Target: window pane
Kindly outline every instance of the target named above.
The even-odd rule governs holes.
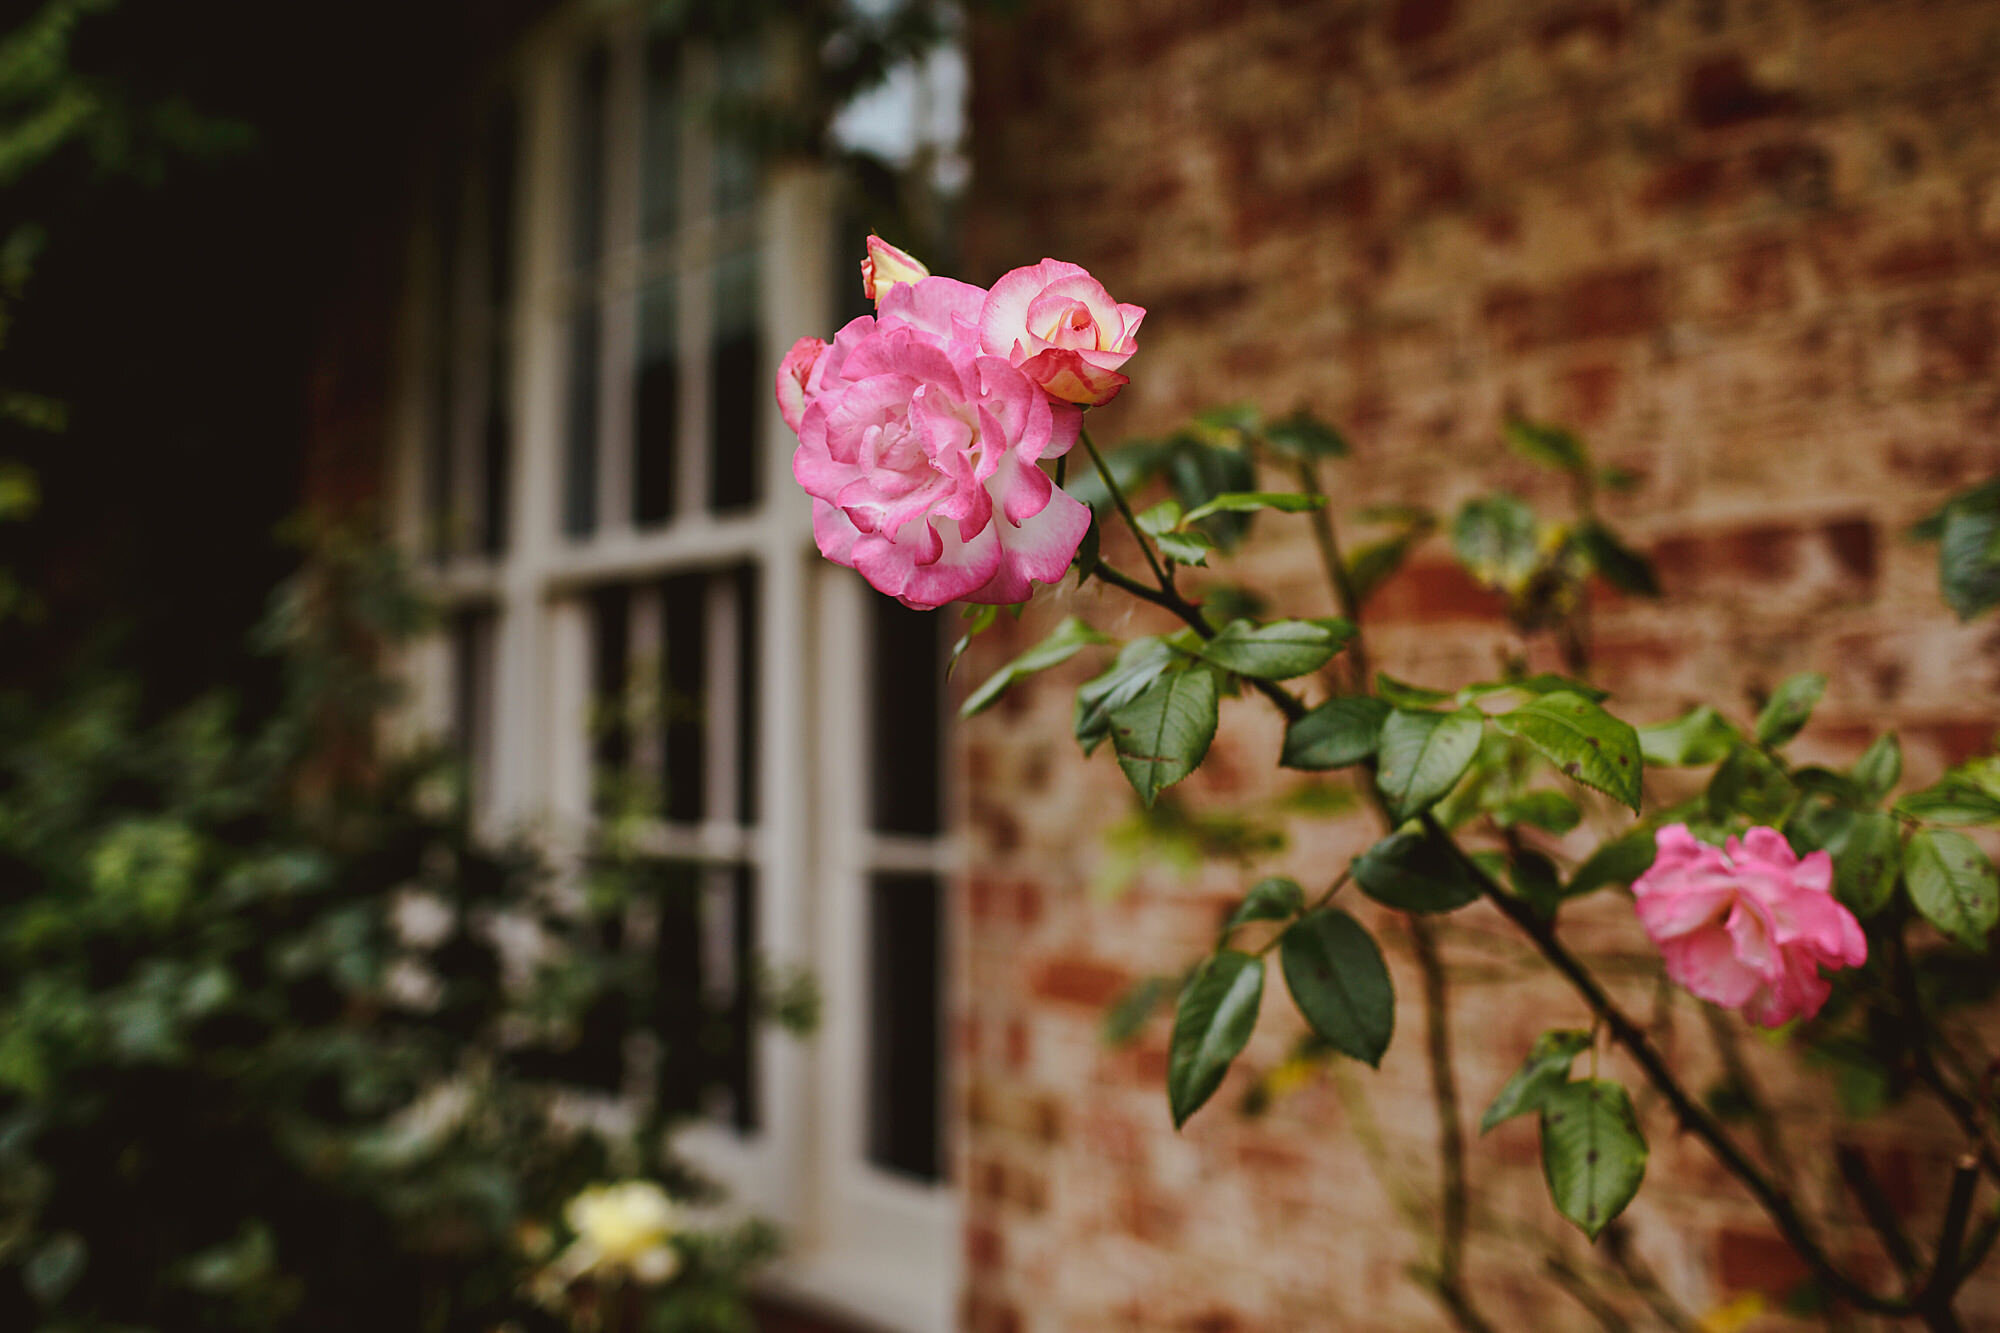
[[[570,319],[564,474],[563,531],[571,537],[586,537],[596,529],[601,329],[600,311],[594,302],[586,302]]]
[[[714,274],[714,324],[711,349],[710,466],[711,508],[721,511],[749,507],[757,501],[759,484],[757,420],[767,394],[759,367],[758,275],[755,251],[740,251],[719,261]]]
[[[871,748],[872,826],[882,832],[929,836],[941,830],[941,677],[940,628],[936,612],[913,611],[888,598],[870,593],[867,598],[871,616]]]
[[[593,769],[593,804],[600,813],[612,813],[620,808],[619,787],[631,759],[631,737],[627,696],[629,675],[629,592],[621,586],[596,590],[591,597],[592,653],[592,703],[590,717]]]
[[[641,524],[661,523],[673,513],[680,392],[676,281],[671,275],[648,285],[640,295],[639,362],[635,378],[634,436],[632,445],[634,521]]]
[[[934,875],[879,874],[871,878],[868,907],[869,947],[867,1155],[875,1165],[928,1181],[942,1176],[942,1148],[940,1132],[943,939],[940,884]]]
[[[760,583],[758,571],[754,566],[743,566],[730,579],[737,602],[738,660],[737,777],[738,781],[737,808],[741,824],[754,825],[758,816],[759,767],[757,763],[761,709],[760,608]]]
[[[456,291],[461,209],[455,180],[436,190],[432,259],[430,371],[426,409],[427,432],[424,457],[425,544],[432,559],[441,561],[449,554],[454,480],[453,456],[454,398],[456,389],[455,356],[458,329]]]
[[[477,809],[493,759],[494,664],[497,618],[493,611],[484,608],[460,610],[452,618],[453,715],[451,721],[455,750],[464,768],[468,809]]]
[[[513,299],[516,174],[518,143],[516,109],[511,101],[500,104],[488,125],[485,147],[485,245],[488,268],[487,298],[490,310],[506,311]]]
[[[662,657],[662,709],[665,736],[664,785],[664,812],[669,821],[697,823],[705,816],[706,743],[707,739],[708,577],[701,574],[671,576],[660,584],[665,642]]]
[[[504,315],[495,314],[496,327],[489,334],[488,394],[484,420],[480,525],[481,547],[486,554],[497,556],[506,550],[510,468],[512,451],[511,380],[512,343],[504,326]]]
[[[755,1039],[754,943],[756,936],[757,892],[755,870],[743,865],[706,865],[685,861],[661,861],[655,882],[659,914],[652,971],[655,987],[651,1025],[661,1045],[658,1094],[663,1111],[685,1115],[705,1115],[750,1132],[759,1124],[754,1071]]]
[[[718,91],[714,146],[714,199],[716,211],[725,214],[746,209],[754,203],[758,185],[759,162],[749,120],[761,72],[755,45],[739,42],[724,45],[718,53]]]
[[[605,153],[605,128],[608,55],[602,46],[593,46],[586,54],[575,73],[572,137],[569,166],[572,174],[571,233],[572,264],[579,273],[590,273],[598,262],[602,242]]]
[[[642,162],[642,239],[653,240],[671,235],[677,223],[681,164],[681,143],[684,109],[679,76],[680,48],[671,35],[657,34],[649,41],[646,58]]]

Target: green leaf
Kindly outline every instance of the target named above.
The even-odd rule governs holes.
[[[1871,917],[1888,903],[1902,869],[1902,850],[1899,825],[1888,812],[1872,811],[1858,815],[1826,849],[1833,855],[1835,896],[1859,917]]]
[[[1986,937],[2000,918],[2000,884],[1993,865],[1980,848],[1964,835],[1950,830],[1928,829],[1917,832],[1910,840],[1904,855],[1904,874],[1912,902],[1925,919],[1950,938],[1975,949],[1984,947]]]
[[[1987,487],[1959,497],[1946,507],[1939,537],[1939,578],[1941,595],[1952,611],[1965,622],[2000,604],[2000,492]]]
[[[1248,620],[1235,620],[1201,646],[1200,653],[1205,660],[1239,674],[1267,680],[1285,680],[1316,671],[1340,651],[1353,636],[1353,625],[1337,618],[1314,620],[1287,620],[1259,626]]]
[[[1452,697],[1449,693],[1407,683],[1378,672],[1376,676],[1377,692],[1383,700],[1396,707],[1403,708],[1425,708],[1452,701]]]
[[[1535,1041],[1526,1059],[1503,1087],[1482,1117],[1478,1131],[1483,1135],[1499,1124],[1518,1115],[1539,1110],[1550,1093],[1567,1083],[1570,1069],[1577,1055],[1590,1047],[1591,1037],[1587,1031],[1558,1029],[1543,1032]]]
[[[1215,549],[1215,542],[1206,533],[1196,530],[1163,532],[1157,536],[1156,543],[1162,556],[1171,561],[1184,565],[1206,567],[1208,553]]]
[[[1282,877],[1269,877],[1256,884],[1232,912],[1223,929],[1225,935],[1242,925],[1256,921],[1284,920],[1298,914],[1303,909],[1303,891],[1296,881]]]
[[[1164,1002],[1171,998],[1179,984],[1179,979],[1158,975],[1144,977],[1129,989],[1106,1011],[1100,1029],[1100,1039],[1106,1046],[1117,1047],[1126,1045],[1136,1038],[1145,1025]]]
[[[1343,1054],[1377,1067],[1389,1043],[1394,1027],[1394,991],[1377,943],[1356,919],[1340,909],[1324,908],[1305,917],[1286,930],[1280,941],[1281,964],[1287,985],[1301,1014],[1321,1038]]]
[[[1525,582],[1540,564],[1541,553],[1537,538],[1537,520],[1533,510],[1517,497],[1503,492],[1466,501],[1454,519],[1451,536],[1455,555],[1477,580],[1490,586],[1513,590]]]
[[[1348,578],[1358,600],[1364,603],[1385,582],[1399,570],[1411,551],[1431,530],[1429,526],[1419,526],[1393,536],[1365,544],[1354,550],[1346,559]]]
[[[1767,823],[1777,820],[1790,805],[1795,794],[1793,785],[1782,769],[1754,745],[1740,745],[1716,768],[1704,796],[1712,819],[1722,822],[1737,814],[1747,817],[1753,822]]]
[[[1202,762],[1213,739],[1218,722],[1218,695],[1215,675],[1206,669],[1172,671],[1147,686],[1136,698],[1110,712],[1110,729],[1119,765],[1148,808],[1161,790],[1185,778]]]
[[[1648,1150],[1631,1103],[1622,1085],[1604,1080],[1569,1082],[1546,1093],[1541,1108],[1541,1134],[1543,1166],[1553,1201],[1561,1213],[1594,1240],[1637,1194],[1644,1174]]]
[[[1260,432],[1262,417],[1257,405],[1250,402],[1236,402],[1205,409],[1194,417],[1194,424],[1203,431],[1224,436],[1254,435]]]
[[[1177,1130],[1215,1093],[1234,1058],[1242,1051],[1256,1025],[1264,975],[1261,959],[1226,949],[1203,961],[1181,994],[1169,1047],[1168,1088],[1171,1114]]]
[[[1978,826],[2000,822],[2000,799],[1953,774],[1947,774],[1945,778],[1931,787],[1907,794],[1895,803],[1894,809],[1905,817],[1931,824],[1951,826]]]
[[[1574,693],[1557,691],[1494,719],[1501,731],[1526,741],[1566,775],[1617,799],[1637,812],[1641,797],[1641,754],[1638,737],[1631,725],[1610,715],[1599,704]]]
[[[1275,450],[1290,457],[1304,459],[1347,457],[1351,451],[1347,442],[1338,430],[1301,408],[1287,417],[1271,423],[1264,428],[1263,439]]]
[[[1611,884],[1628,885],[1650,869],[1657,854],[1656,834],[1654,829],[1641,827],[1603,844],[1579,866],[1571,877],[1566,893],[1567,897],[1580,896]]]
[[[1391,816],[1399,822],[1411,818],[1447,793],[1458,781],[1477,752],[1483,732],[1485,717],[1474,709],[1464,708],[1451,713],[1393,710],[1383,723],[1378,745],[1379,765],[1375,781],[1387,801]]]
[[[1726,757],[1741,739],[1737,729],[1709,705],[1701,705],[1676,719],[1639,728],[1637,732],[1644,761],[1659,766],[1705,766]]]
[[[1507,444],[1520,455],[1541,465],[1573,473],[1581,472],[1589,466],[1587,452],[1579,438],[1568,430],[1557,426],[1532,422],[1518,418],[1505,423],[1504,434]]]
[[[81,1276],[86,1266],[88,1253],[85,1241],[76,1232],[62,1231],[52,1235],[30,1254],[21,1268],[21,1283],[37,1302],[45,1307],[52,1307],[60,1303]]]
[[[951,678],[960,659],[975,637],[989,629],[997,620],[1001,608],[995,604],[983,604],[966,608],[964,617],[968,623],[966,630],[956,642],[949,656],[946,669],[946,679]]]
[[[1506,868],[1509,882],[1515,894],[1531,906],[1545,919],[1553,917],[1566,895],[1557,868],[1551,859],[1540,852],[1524,849],[1516,854]]]
[[[1109,669],[1077,688],[1073,731],[1087,756],[1109,734],[1111,713],[1131,701],[1169,670],[1186,665],[1180,654],[1163,639],[1151,636],[1127,642]]]
[[[1078,617],[1070,616],[1061,621],[1043,640],[1004,665],[966,698],[959,711],[962,718],[969,718],[991,706],[1009,688],[1022,677],[1053,667],[1067,660],[1085,647],[1113,643],[1113,639],[1099,632]]]
[[[1630,595],[1654,598],[1661,596],[1661,589],[1655,569],[1649,558],[1625,545],[1601,522],[1589,519],[1576,530],[1575,538],[1593,568],[1611,587]]]
[[[1494,821],[1502,827],[1525,825],[1559,836],[1568,833],[1581,822],[1581,811],[1574,800],[1562,792],[1550,790],[1537,790],[1524,793],[1500,804],[1493,812]]]
[[[1177,527],[1182,521],[1182,506],[1174,499],[1166,499],[1136,514],[1135,519],[1138,528],[1147,535],[1156,537]]]
[[[1567,691],[1600,702],[1609,697],[1609,692],[1557,673],[1543,672],[1516,680],[1507,680],[1480,682],[1460,688],[1456,696],[1459,702],[1468,702],[1508,693],[1531,696]]]
[[[1448,912],[1478,899],[1481,890],[1449,844],[1416,830],[1389,835],[1353,861],[1352,873],[1356,883],[1372,898],[1391,907],[1418,912]]]
[[[1850,771],[1850,776],[1867,802],[1878,802],[1893,790],[1901,778],[1903,761],[1899,739],[1896,733],[1890,732],[1877,738],[1863,754]]]
[[[1807,672],[1792,676],[1779,686],[1758,716],[1753,730],[1758,744],[1774,747],[1784,745],[1802,730],[1825,689],[1828,680],[1823,674]]]
[[[1256,482],[1255,471],[1248,454],[1240,448],[1211,446],[1192,435],[1178,435],[1168,443],[1163,463],[1176,496],[1190,511],[1223,494],[1251,492]],[[1224,511],[1199,520],[1183,517],[1184,524],[1200,520],[1208,534],[1225,547],[1233,546],[1247,532],[1250,516],[1245,513]]]
[[[1382,723],[1390,711],[1389,703],[1371,696],[1342,696],[1330,700],[1288,724],[1280,760],[1281,766],[1305,770],[1325,770],[1357,763],[1375,753]]]
[[[1181,521],[1185,526],[1220,513],[1249,513],[1266,510],[1297,513],[1320,509],[1327,503],[1326,497],[1292,492],[1230,492],[1220,493],[1189,511]]]

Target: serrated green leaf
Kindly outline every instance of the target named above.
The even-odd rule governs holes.
[[[1866,801],[1878,802],[1894,789],[1901,778],[1903,761],[1899,739],[1896,733],[1888,732],[1877,738],[1863,754],[1850,771],[1850,776]]]
[[[1375,753],[1382,723],[1391,710],[1388,702],[1371,696],[1345,696],[1333,698],[1288,724],[1280,760],[1281,766],[1305,770],[1325,770],[1357,763]]]
[[[1838,899],[1860,918],[1871,917],[1888,903],[1902,870],[1902,849],[1899,824],[1888,812],[1873,811],[1859,814],[1841,832],[1838,838],[1826,847],[1833,856],[1835,873],[1834,888]]]
[[[1637,733],[1631,725],[1609,714],[1598,704],[1575,693],[1559,692],[1546,695],[1493,720],[1505,733],[1525,740],[1567,776],[1616,798],[1637,812],[1641,798],[1641,753]]]
[[[1517,418],[1507,422],[1503,428],[1506,442],[1518,454],[1541,465],[1573,473],[1582,471],[1590,465],[1587,452],[1579,438],[1569,430],[1558,426],[1533,422]]]
[[[1825,689],[1828,679],[1820,673],[1806,672],[1791,676],[1779,686],[1758,716],[1754,728],[1754,736],[1758,743],[1772,747],[1784,745],[1802,730]]]
[[[1066,661],[1085,647],[1115,642],[1074,615],[1064,619],[1041,641],[1004,665],[966,698],[959,711],[962,718],[969,718],[988,708],[1022,677],[1042,671]]]
[[[1206,567],[1208,553],[1215,548],[1215,543],[1206,533],[1196,530],[1163,532],[1157,536],[1156,541],[1160,554],[1166,559],[1182,565]]]
[[[1581,822],[1581,810],[1573,799],[1561,792],[1550,790],[1537,790],[1524,793],[1501,803],[1492,811],[1494,820],[1501,828],[1523,824],[1558,836],[1568,833]]]
[[[1283,973],[1298,1009],[1317,1034],[1338,1051],[1377,1067],[1391,1039],[1395,1018],[1393,987],[1379,948],[1364,927],[1350,914],[1335,908],[1323,908],[1292,924],[1280,939],[1280,951]]]
[[[1337,429],[1319,419],[1303,408],[1287,417],[1266,425],[1263,432],[1265,442],[1279,452],[1293,458],[1310,459],[1347,457],[1351,451],[1347,442]]]
[[[1702,766],[1719,761],[1728,755],[1741,739],[1737,729],[1709,705],[1701,705],[1677,718],[1637,729],[1642,754],[1646,762],[1660,766]]]
[[[1386,800],[1391,816],[1399,822],[1413,817],[1452,789],[1478,751],[1484,728],[1484,715],[1468,707],[1451,713],[1393,710],[1384,721],[1379,739],[1376,784]]]
[[[1322,508],[1327,502],[1326,497],[1292,492],[1224,492],[1213,497],[1189,511],[1181,521],[1185,526],[1217,514],[1226,513],[1250,513],[1267,510],[1291,513],[1298,513]]]
[[[1431,689],[1398,680],[1382,672],[1376,672],[1376,690],[1382,699],[1399,708],[1424,708],[1453,701],[1450,693]]]
[[[1296,881],[1283,877],[1269,877],[1257,883],[1232,912],[1223,929],[1224,936],[1239,926],[1256,921],[1285,920],[1299,913],[1304,903],[1303,891]]]
[[[1575,898],[1611,884],[1628,885],[1649,870],[1657,855],[1657,838],[1654,829],[1642,827],[1603,844],[1579,866],[1571,877],[1565,896]]]
[[[1483,1135],[1499,1124],[1516,1116],[1540,1109],[1548,1094],[1567,1083],[1570,1069],[1577,1055],[1590,1047],[1591,1037],[1587,1031],[1554,1029],[1544,1032],[1538,1036],[1524,1062],[1509,1079],[1482,1116],[1478,1131]]]
[[[1450,846],[1422,831],[1407,831],[1384,838],[1352,862],[1353,879],[1372,899],[1402,910],[1431,913],[1452,911],[1477,899],[1481,889]]]
[[[1174,499],[1165,499],[1136,514],[1135,521],[1140,530],[1150,536],[1158,536],[1173,529],[1182,522],[1182,506]]]
[[[1149,808],[1161,791],[1186,777],[1202,762],[1213,739],[1218,721],[1218,691],[1214,673],[1200,668],[1170,672],[1151,683],[1138,696],[1110,713],[1110,731],[1120,768]]]
[[[1594,570],[1612,587],[1630,595],[1652,598],[1662,595],[1657,574],[1649,558],[1626,545],[1601,522],[1593,520],[1584,522],[1577,530],[1575,538]]]
[[[1185,666],[1185,660],[1171,645],[1161,638],[1151,636],[1127,642],[1109,669],[1077,688],[1072,731],[1088,756],[1109,733],[1111,712],[1131,701],[1169,670]]]
[[[1921,914],[1942,933],[1968,947],[1981,949],[2000,916],[2000,880],[1985,853],[1965,835],[1945,829],[1925,829],[1912,836],[1904,852],[1904,874],[1911,900]]]
[[[1648,1153],[1632,1104],[1622,1086],[1606,1080],[1569,1082],[1547,1093],[1541,1107],[1542,1155],[1545,1177],[1558,1210],[1593,1240],[1620,1214],[1636,1194],[1643,1179]]]
[[[1224,950],[1203,961],[1181,993],[1170,1043],[1167,1080],[1171,1114],[1177,1130],[1215,1093],[1232,1062],[1246,1044],[1256,1025],[1263,983],[1262,960],[1240,952]]]
[[[1894,810],[1906,817],[1930,824],[1961,827],[1986,825],[2000,822],[2000,799],[1952,774],[1947,774],[1945,778],[1931,787],[1907,794],[1895,803]]]
[[[1287,620],[1259,626],[1248,620],[1233,621],[1199,648],[1205,660],[1232,672],[1265,680],[1285,680],[1316,671],[1341,650],[1353,636],[1353,626],[1344,620],[1333,618],[1316,620]]]

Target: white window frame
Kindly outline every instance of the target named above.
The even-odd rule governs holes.
[[[760,407],[761,496],[755,508],[724,516],[705,514],[707,311],[685,281],[677,313],[683,362],[677,514],[665,525],[638,531],[612,476],[628,476],[641,262],[637,229],[644,16],[582,2],[535,27],[495,78],[518,105],[508,540],[503,553],[426,565],[425,454],[433,240],[422,217],[413,231],[389,472],[393,532],[446,608],[489,607],[496,613],[491,771],[477,787],[476,821],[489,833],[534,829],[560,863],[586,842],[592,819],[590,588],[748,562],[759,571],[758,819],[753,830],[711,820],[697,829],[660,830],[664,851],[746,859],[758,869],[757,953],[774,962],[807,964],[824,993],[822,1029],[803,1043],[766,1028],[756,1044],[761,1128],[749,1134],[706,1122],[681,1130],[676,1146],[729,1186],[733,1208],[779,1222],[789,1246],[765,1281],[769,1289],[882,1328],[927,1333],[956,1325],[962,1254],[951,1045],[957,988],[956,838],[894,838],[869,831],[867,768],[868,592],[853,575],[822,563],[812,545],[809,500],[788,481],[794,439],[767,398]],[[880,1169],[867,1159],[868,875],[897,869],[939,876],[947,1000],[940,1024],[940,1133],[946,1183],[924,1184]],[[630,294],[601,325],[597,534],[584,542],[564,535],[561,514],[570,317],[579,295],[571,270],[569,154],[577,63],[593,40],[605,40],[616,113],[606,123],[604,290]],[[762,365],[773,369],[799,333],[831,333],[833,183],[821,169],[798,165],[766,169],[756,211]],[[409,705],[391,725],[397,743],[439,733],[452,715],[452,648],[435,635],[406,652]],[[682,146],[683,200],[705,185],[705,135],[691,130]],[[707,256],[713,241],[698,223],[682,228],[684,270]]]

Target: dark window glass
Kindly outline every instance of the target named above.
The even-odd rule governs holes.
[[[768,392],[759,368],[758,276],[755,251],[741,251],[720,261],[714,275],[713,341],[711,348],[710,467],[711,508],[722,511],[753,506],[758,498],[758,411]]]
[[[742,566],[734,575],[738,614],[739,709],[736,741],[738,748],[738,806],[741,824],[754,824],[758,815],[758,752],[761,672],[760,661],[760,604],[758,572],[754,566]]]
[[[606,783],[622,775],[630,762],[632,740],[627,716],[626,699],[629,671],[629,592],[620,585],[596,590],[591,597],[591,618],[593,642],[593,664],[591,724],[593,771],[601,779],[594,794],[597,809],[608,809],[612,794]]]
[[[941,827],[941,657],[937,613],[907,609],[893,600],[870,593],[868,599],[871,617],[871,750],[872,826],[879,832],[918,835],[935,834]]]
[[[608,57],[602,46],[592,46],[576,71],[570,169],[572,173],[571,236],[572,263],[578,271],[588,273],[598,262],[602,242],[606,96]]]
[[[588,303],[571,316],[564,474],[563,531],[574,538],[588,536],[595,530],[597,516],[599,400],[599,356],[601,329],[598,307]]]
[[[488,270],[487,294],[491,310],[504,312],[513,300],[516,172],[518,146],[517,111],[510,101],[498,106],[488,126],[485,147],[485,183],[486,255]]]
[[[680,47],[670,35],[658,34],[649,41],[646,59],[642,159],[642,238],[650,240],[670,235],[677,224],[681,161],[681,139],[684,111],[679,79]]]
[[[717,56],[718,85],[713,164],[716,211],[724,214],[745,209],[754,203],[759,181],[759,161],[749,119],[761,74],[755,46],[739,42],[724,45]]]
[[[878,874],[871,879],[868,905],[869,943],[867,1150],[870,1162],[927,1181],[942,1176],[942,1145],[940,1137],[942,969],[941,888],[935,876],[916,874]]]
[[[455,748],[464,769],[467,803],[474,803],[490,766],[493,713],[493,677],[496,617],[490,609],[463,609],[454,614],[451,622],[453,693],[451,727]]]
[[[664,808],[668,820],[696,823],[704,817],[707,723],[707,607],[708,577],[700,573],[671,576],[661,583],[664,648],[661,665],[661,708],[664,736]]]
[[[482,474],[480,527],[482,549],[489,555],[497,555],[506,550],[510,467],[512,446],[511,409],[511,343],[503,327],[494,328],[489,343],[488,401],[484,419],[481,468]]]
[[[425,503],[428,529],[425,536],[431,558],[441,561],[449,555],[454,482],[453,439],[455,424],[455,355],[458,326],[456,302],[460,214],[458,189],[448,186],[437,191],[432,301],[431,360],[424,469]]]
[[[753,962],[757,905],[755,873],[746,866],[706,866],[689,862],[661,862],[654,881],[660,915],[652,973],[654,987],[652,1025],[661,1045],[658,1092],[663,1111],[681,1115],[709,1115],[747,1131],[757,1128]]]
[[[671,516],[675,503],[675,462],[680,394],[679,371],[678,313],[673,277],[650,284],[640,296],[639,363],[637,367],[633,449],[634,487],[634,522],[655,525]]]

